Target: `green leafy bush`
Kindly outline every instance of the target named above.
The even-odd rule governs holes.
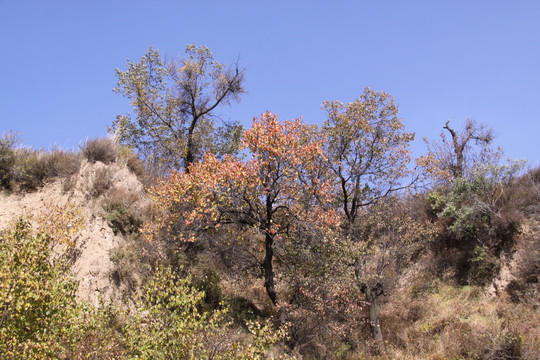
[[[86,312],[84,306],[76,303],[75,294],[78,284],[69,273],[70,264],[65,257],[53,257],[52,246],[54,239],[45,232],[34,232],[27,221],[21,219],[0,234],[0,306],[2,313],[0,320],[0,353],[7,358],[24,359],[61,358],[75,346],[82,325],[80,321]]]
[[[223,294],[219,284],[220,278],[218,274],[214,271],[209,269],[205,269],[202,278],[194,280],[194,284],[197,289],[205,293],[204,303],[208,305],[211,309],[215,309],[219,307],[223,299]]]
[[[107,213],[106,217],[115,234],[119,232],[124,235],[137,233],[143,222],[142,215],[134,205],[140,198],[139,194],[122,189],[113,188],[102,201],[101,204],[103,208]]]
[[[242,332],[234,329],[225,308],[208,312],[198,310],[205,299],[205,293],[198,291],[191,284],[189,279],[180,277],[169,268],[159,268],[153,280],[149,281],[136,305],[127,315],[124,339],[129,358],[151,359],[264,359],[268,348],[285,336],[285,329],[273,330],[271,324],[248,323],[252,339],[248,342]]]
[[[137,232],[142,224],[142,220],[133,215],[126,207],[121,207],[114,210],[106,217],[111,226],[115,235],[119,232],[124,235],[131,233]]]
[[[440,249],[452,248],[457,251],[455,261],[460,277],[464,282],[482,285],[487,283],[497,274],[500,268],[499,253],[511,243],[517,231],[520,218],[507,207],[508,200],[506,195],[524,163],[518,161],[501,165],[491,164],[478,165],[469,177],[461,177],[454,180],[446,191],[442,190],[431,193],[428,199],[437,215],[444,223],[447,233],[442,237],[446,242]],[[446,258],[450,260],[452,252],[446,252]]]

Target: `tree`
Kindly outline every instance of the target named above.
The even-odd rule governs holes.
[[[277,304],[278,298],[274,282],[273,260],[275,243],[298,233],[304,229],[323,228],[334,222],[333,211],[323,206],[329,203],[329,184],[315,176],[320,168],[317,164],[324,156],[322,152],[322,142],[317,140],[315,129],[298,120],[280,122],[275,114],[268,112],[254,119],[252,128],[244,132],[241,147],[251,155],[246,162],[229,156],[219,159],[210,153],[206,155],[203,162],[190,165],[189,171],[175,172],[152,190],[158,206],[164,210],[165,216],[148,229],[150,233],[174,230],[180,221],[182,230],[179,237],[183,241],[194,241],[200,232],[214,229],[224,225],[230,228],[239,227],[252,230],[252,240],[258,240],[262,237],[264,256],[261,266],[264,272],[264,283],[267,293],[273,304]]]
[[[328,159],[328,166],[334,175],[338,184],[337,190],[339,202],[348,223],[354,223],[359,209],[386,198],[408,186],[403,184],[403,179],[412,174],[407,167],[410,162],[409,144],[414,138],[414,134],[405,132],[401,120],[398,116],[398,108],[393,99],[388,93],[376,91],[366,88],[360,98],[346,105],[338,101],[325,101],[322,108],[328,112],[328,118],[321,129],[327,138],[325,152]]]
[[[414,134],[405,132],[402,122],[398,115],[398,108],[390,94],[366,88],[358,99],[346,105],[338,101],[327,101],[322,104],[329,117],[321,129],[326,136],[325,154],[328,160],[327,165],[335,179],[335,191],[338,208],[341,208],[343,217],[343,234],[356,249],[351,252],[351,263],[354,267],[357,282],[370,307],[370,317],[374,339],[382,340],[379,324],[377,299],[385,292],[380,282],[370,283],[365,281],[366,277],[363,258],[367,254],[361,233],[358,229],[360,217],[360,210],[388,200],[400,191],[409,187],[415,180],[412,173],[408,168],[410,161],[409,144],[414,138]]]
[[[215,110],[219,107],[240,99],[240,95],[244,93],[244,70],[237,67],[227,68],[222,64],[214,60],[212,52],[206,46],[187,45],[186,52],[188,56],[179,62],[162,60],[158,51],[151,47],[137,64],[128,60],[126,71],[116,69],[118,83],[114,91],[130,99],[134,108],[135,120],[129,115],[118,115],[110,130],[118,136],[121,143],[136,149],[140,156],[159,167],[187,168],[189,164],[200,158],[207,151],[211,151],[219,155],[233,153],[237,147],[242,127],[237,123],[227,123],[217,128],[215,122],[216,117]]]
[[[446,122],[440,135],[442,141],[438,142],[429,142],[425,137],[424,140],[428,148],[428,154],[420,158],[418,162],[435,180],[446,185],[456,179],[469,176],[476,165],[484,163],[491,163],[499,159],[502,153],[500,149],[494,151],[491,147],[494,137],[493,130],[470,119],[467,119],[463,130],[459,132],[450,126],[450,121]],[[450,140],[446,137],[444,129],[450,134]]]

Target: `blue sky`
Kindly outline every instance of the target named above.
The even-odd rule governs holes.
[[[246,94],[240,103],[219,110],[223,118],[238,120],[249,126],[253,117],[267,110],[277,113],[282,119],[302,116],[309,123],[322,123],[325,117],[319,106],[323,100],[352,101],[360,95],[364,87],[387,91],[394,96],[407,130],[415,132],[417,137],[413,149],[415,157],[426,152],[421,137],[436,138],[447,120],[459,128],[467,117],[494,127],[497,142],[511,158],[527,158],[533,166],[540,165],[540,1],[279,1],[97,1],[46,1],[0,0],[0,80],[0,131],[9,129],[22,132],[26,144],[39,148],[60,147],[75,148],[85,139],[104,135],[117,114],[130,111],[129,101],[111,91],[116,84],[115,68],[125,69],[126,59],[138,61],[151,45],[170,57],[184,54],[186,44],[195,42],[209,46],[218,60],[225,63],[239,62],[246,70]]]

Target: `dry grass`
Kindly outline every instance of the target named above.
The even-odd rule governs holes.
[[[90,186],[88,190],[88,195],[92,198],[97,198],[102,195],[103,195],[112,187],[113,181],[113,172],[107,167],[102,167],[95,169],[94,175]]]
[[[118,156],[118,147],[114,140],[109,138],[98,138],[91,140],[87,140],[85,144],[82,146],[81,150],[86,159],[91,163],[100,162],[107,164],[115,162]]]
[[[533,306],[512,304],[506,297],[490,298],[485,295],[482,288],[468,286],[460,287],[438,281],[434,281],[426,290],[418,294],[405,293],[393,303],[387,305],[382,323],[386,324],[387,354],[391,359],[537,359],[540,355],[540,331],[538,327],[540,316]]]
[[[49,180],[56,178],[66,178],[77,172],[81,165],[81,157],[76,153],[55,148],[49,151],[37,150],[26,148],[13,149],[9,152],[4,151],[2,156],[5,158],[2,162],[0,171],[1,175],[0,186],[6,189],[16,191],[34,191],[45,184]]]
[[[127,168],[134,174],[138,177],[141,182],[145,183],[148,177],[145,167],[144,163],[139,159],[132,149],[124,146],[119,148],[119,158],[121,162],[126,164]]]

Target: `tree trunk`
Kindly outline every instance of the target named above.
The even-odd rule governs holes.
[[[464,150],[466,143],[469,139],[465,139],[460,145],[458,135],[455,130],[449,127],[449,121],[447,121],[444,127],[446,129],[449,131],[452,137],[452,140],[456,157],[456,164],[451,170],[455,178],[460,178],[463,176],[464,164]]]
[[[373,339],[382,343],[383,337],[382,332],[380,327],[379,312],[379,308],[378,297],[384,294],[384,291],[382,283],[378,282],[375,286],[371,287],[365,282],[361,278],[361,269],[362,267],[360,259],[356,259],[354,263],[354,267],[355,275],[361,291],[366,297],[366,300],[369,305],[369,322],[372,333],[372,337]]]
[[[196,110],[194,104],[192,108],[193,114],[193,118],[190,125],[189,130],[188,128],[187,143],[186,154],[184,158],[184,166],[186,173],[189,173],[189,167],[194,161],[194,150],[195,145],[193,142],[193,137],[194,131],[200,116],[196,114]]]
[[[188,145],[187,151],[186,155],[184,159],[184,168],[187,174],[190,170],[190,165],[193,164],[194,158],[193,153],[191,149],[192,145]]]
[[[366,286],[365,295],[366,295],[366,299],[369,305],[369,320],[372,333],[372,336],[374,340],[382,342],[383,338],[379,320],[379,305],[377,300],[378,294],[376,289],[371,289]]]
[[[190,166],[193,164],[194,160],[194,152],[193,135],[191,129],[188,135],[188,139],[187,143],[186,154],[184,158],[184,168],[187,174],[190,170]]]
[[[265,256],[263,264],[265,280],[265,286],[267,293],[271,300],[274,305],[278,304],[277,303],[277,295],[275,290],[274,281],[273,267],[272,263],[273,253],[273,237],[267,233],[265,237]]]

